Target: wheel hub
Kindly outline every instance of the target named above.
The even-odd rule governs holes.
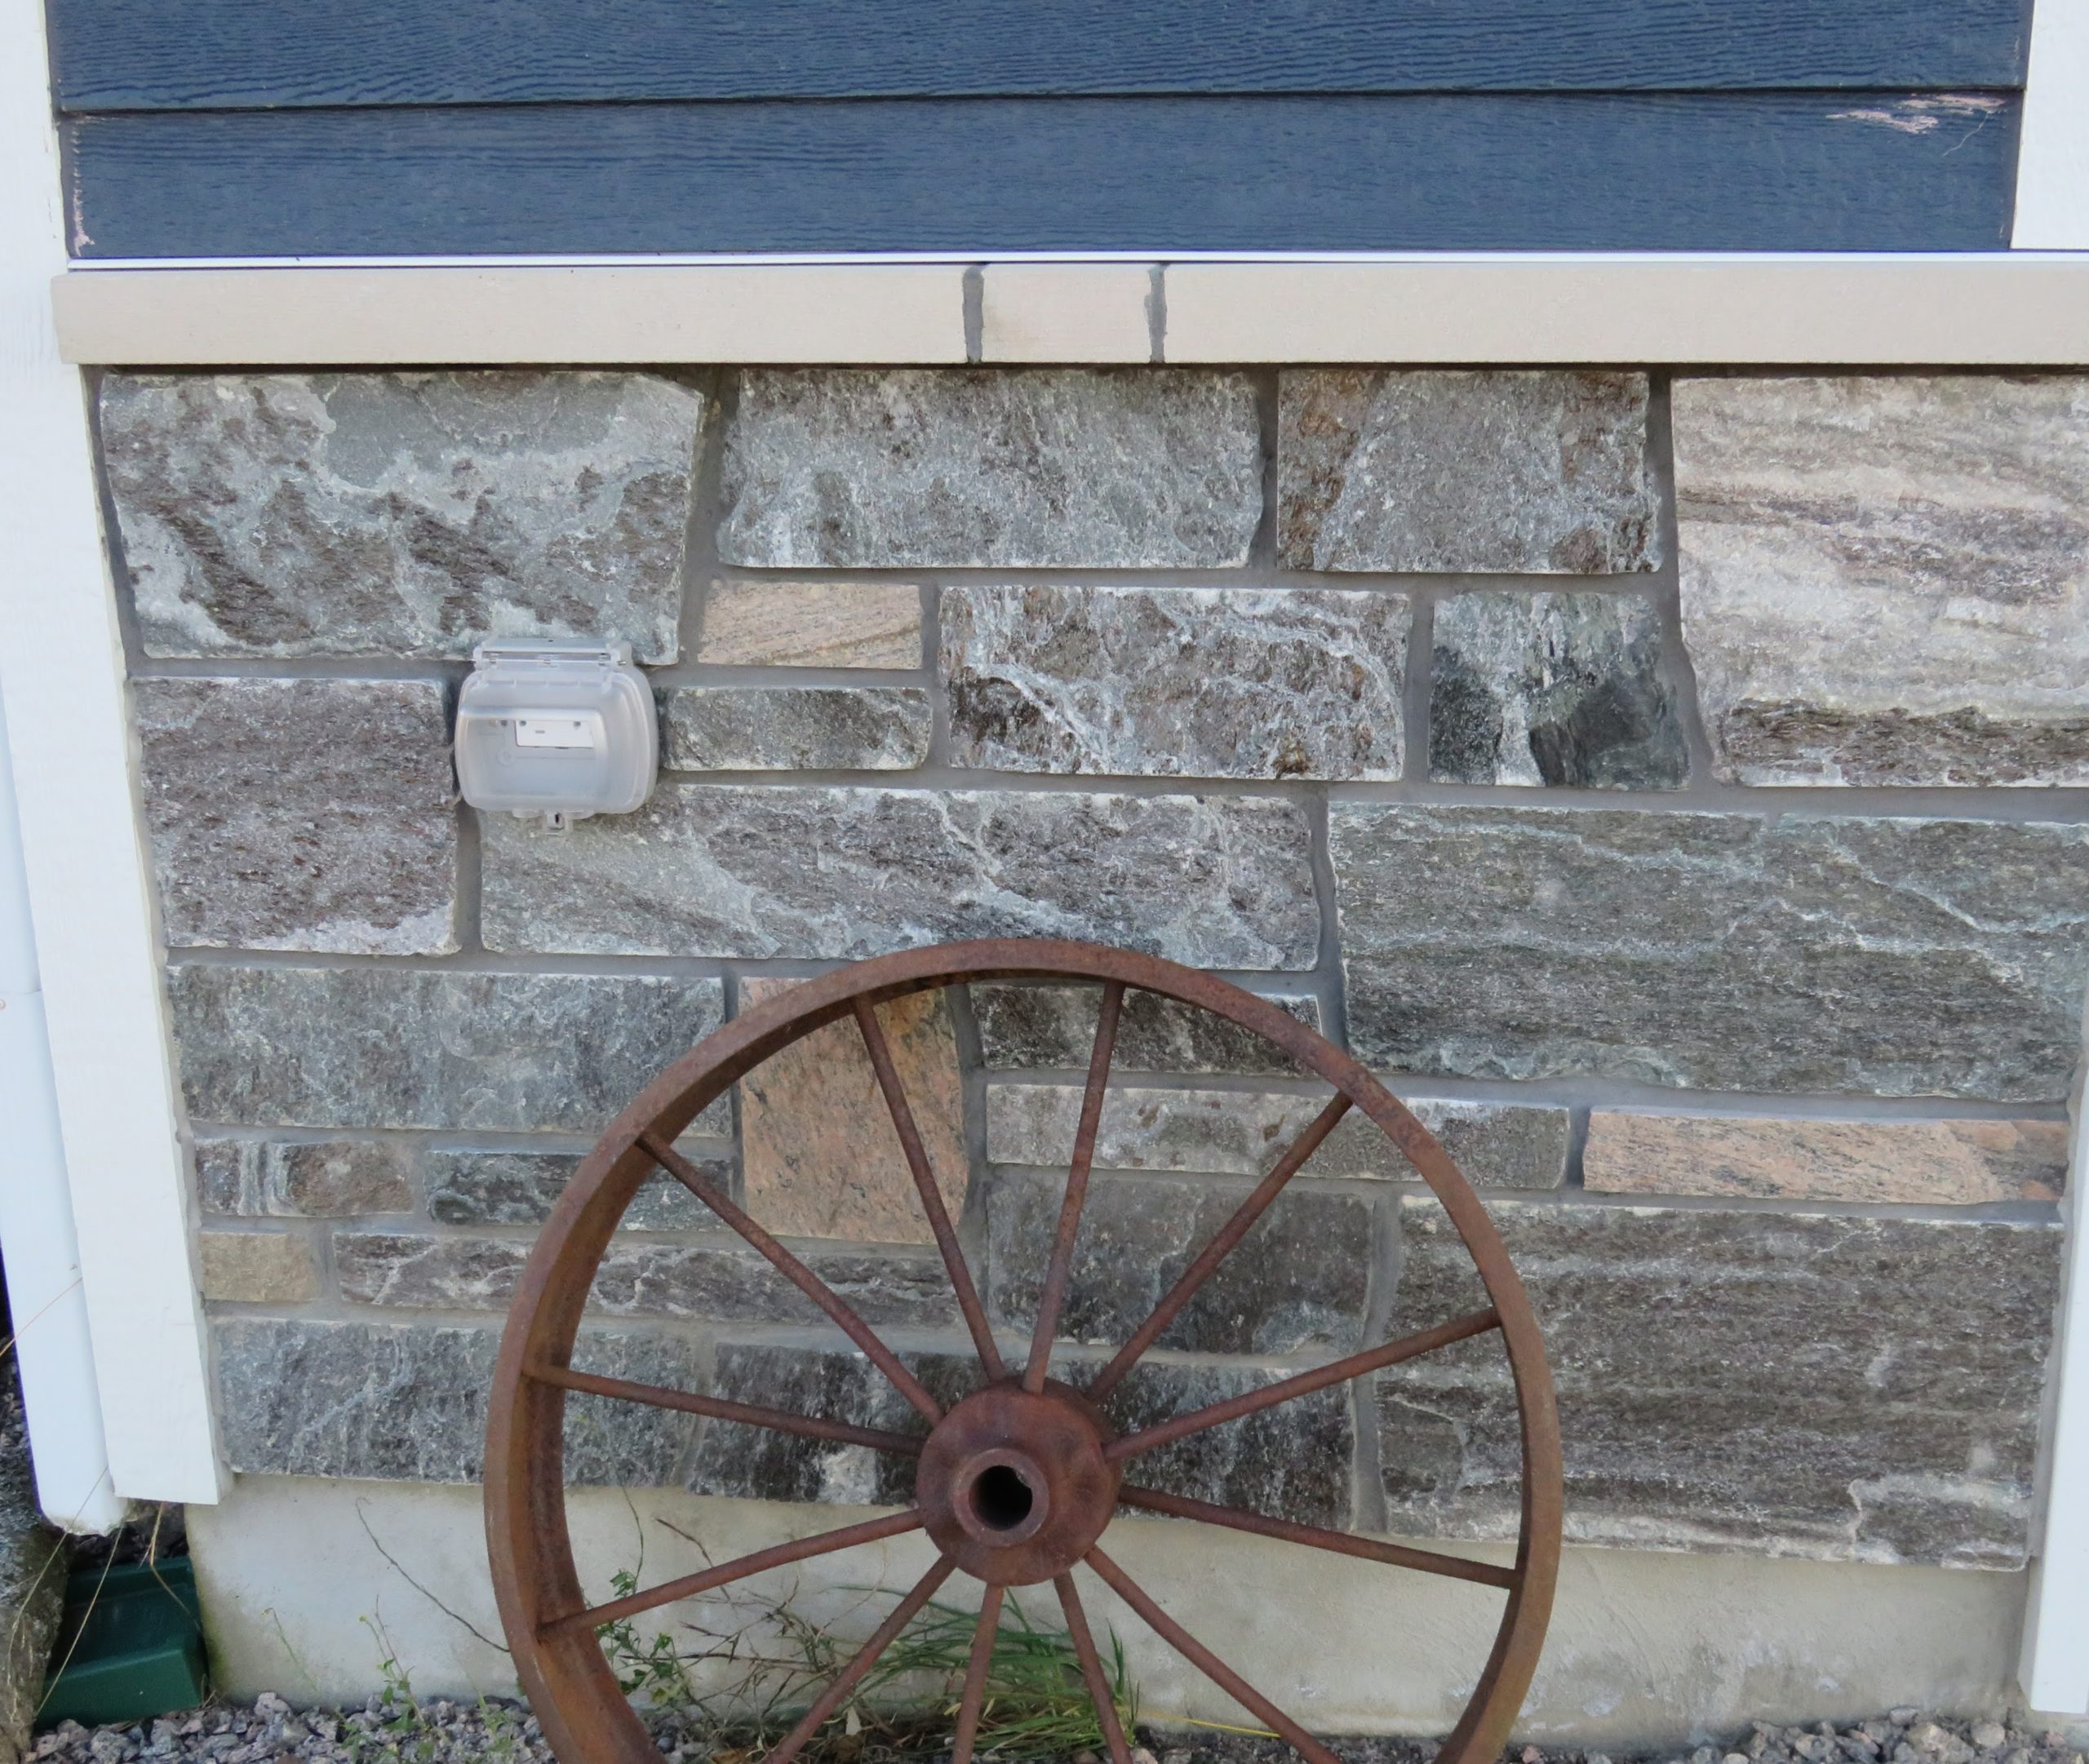
[[[1102,1447],[1112,1434],[1100,1412],[1078,1391],[1051,1380],[1040,1394],[1027,1393],[1013,1376],[981,1389],[953,1407],[932,1430],[919,1459],[916,1497],[931,1538],[964,1570],[988,1584],[1015,1586],[1053,1579],[1080,1560],[1107,1527],[1115,1509],[1121,1472],[1104,1460]]]

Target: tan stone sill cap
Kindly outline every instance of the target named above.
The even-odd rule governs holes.
[[[703,259],[673,258],[93,262],[76,264],[52,283],[61,352],[70,362],[142,366],[497,363],[1428,362],[2068,366],[2089,363],[2089,251],[1981,254],[1487,254],[1174,259]]]

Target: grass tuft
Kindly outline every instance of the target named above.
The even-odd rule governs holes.
[[[716,1764],[755,1764],[854,1653],[854,1644],[805,1616],[790,1594],[770,1598],[738,1590],[726,1596],[721,1625],[691,1621],[681,1626],[694,1646],[663,1630],[646,1638],[628,1620],[603,1624],[597,1633],[625,1694],[703,1731]],[[946,1746],[960,1704],[978,1613],[931,1602],[898,1636],[850,1699],[823,1727],[807,1752],[826,1764],[852,1764],[872,1744],[888,1751],[929,1753]],[[1005,1598],[989,1665],[976,1751],[984,1756],[1045,1757],[1102,1749],[1104,1740],[1068,1633],[1035,1625],[1012,1595]],[[1137,1698],[1121,1641],[1111,1630],[1102,1651],[1120,1720],[1129,1734],[1137,1721]],[[636,1589],[637,1575],[621,1571],[613,1582],[619,1596]],[[894,1598],[880,1589],[856,1589],[867,1601]],[[716,1689],[699,1691],[698,1677]]]

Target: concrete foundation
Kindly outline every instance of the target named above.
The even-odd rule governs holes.
[[[1999,1711],[2010,1703],[2025,1589],[2022,1574],[1577,1549],[1566,1553],[1549,1642],[1519,1731],[1529,1738],[1620,1749],[1719,1740],[1758,1718],[1781,1722],[1861,1716],[1905,1703],[1959,1713]],[[486,1568],[477,1489],[463,1487],[242,1476],[222,1505],[188,1509],[218,1685],[235,1696],[273,1690],[299,1703],[358,1701],[378,1686],[379,1660],[392,1652],[423,1695],[512,1692]],[[1440,1733],[1451,1723],[1484,1661],[1500,1607],[1498,1593],[1186,1523],[1120,1519],[1108,1535],[1111,1552],[1196,1634],[1312,1728],[1329,1732]],[[702,1499],[670,1491],[574,1491],[569,1507],[585,1582],[602,1598],[619,1568],[638,1568],[647,1584],[701,1567],[696,1538],[714,1561],[860,1517],[854,1509]],[[928,1562],[926,1540],[916,1536],[783,1570],[752,1584],[846,1632],[866,1632],[889,1606],[863,1589],[903,1590]],[[1090,1618],[1124,1638],[1148,1717],[1240,1722],[1241,1714],[1084,1571]],[[1026,1596],[1033,1618],[1057,1622],[1048,1589]]]

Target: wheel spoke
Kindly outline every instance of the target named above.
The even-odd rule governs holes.
[[[1249,1684],[1174,1621],[1117,1565],[1098,1548],[1091,1548],[1085,1559],[1089,1566],[1160,1637],[1245,1709],[1249,1709],[1314,1764],[1340,1764],[1335,1755]]]
[[[807,1267],[707,1180],[695,1166],[653,1133],[641,1133],[636,1143],[825,1312],[872,1361],[914,1407],[933,1423],[942,1418],[942,1407],[862,1319]]]
[[[765,1755],[763,1764],[787,1764],[832,1715],[902,1630],[922,1608],[956,1567],[949,1558],[939,1558],[809,1708],[788,1735]]]
[[[1365,1350],[1253,1391],[1172,1418],[1152,1427],[1109,1441],[1102,1450],[1106,1460],[1119,1461],[1182,1438],[1499,1327],[1499,1314],[1490,1308],[1372,1350]]]
[[[972,1646],[953,1743],[951,1764],[970,1764],[983,1704],[987,1676],[997,1636],[1005,1589],[999,1584],[988,1584],[986,1589]]]
[[[933,1166],[922,1140],[874,1008],[859,996],[853,1005],[857,1022],[957,1301],[987,1379],[1000,1378],[1005,1367],[936,1180]]]
[[[1124,1484],[1119,1488],[1118,1498],[1127,1505],[1267,1536],[1357,1558],[1503,1589],[1515,1587],[1520,1577],[1514,1568],[1378,1540],[1203,1501],[1136,1485]]]
[[[1111,981],[1105,984],[1071,1165],[1056,1236],[1043,1284],[1022,1388],[1034,1394],[1041,1391],[1048,1371],[1083,1209],[1124,988],[1121,982]]]
[[[814,1438],[826,1439],[916,1456],[923,1445],[919,1438],[746,1403],[537,1363],[526,1367],[525,1375],[535,1381],[574,1391],[678,1411]]]
[[[1113,1764],[1129,1764],[1129,1751],[1114,1703],[1111,1686],[1092,1635],[1076,1585],[1070,1573],[1059,1574],[1053,1582],[1089,1694]]]
[[[1337,1094],[1295,1141],[1086,1390],[1091,1400],[1100,1402],[1120,1381],[1225,1258],[1236,1248],[1248,1231],[1335,1127],[1352,1105],[1347,1094]]]
[[[551,1620],[539,1626],[539,1634],[548,1640],[577,1630],[585,1630],[701,1593],[766,1570],[920,1529],[925,1520],[918,1509],[911,1509],[807,1538],[772,1546],[703,1571]]]

